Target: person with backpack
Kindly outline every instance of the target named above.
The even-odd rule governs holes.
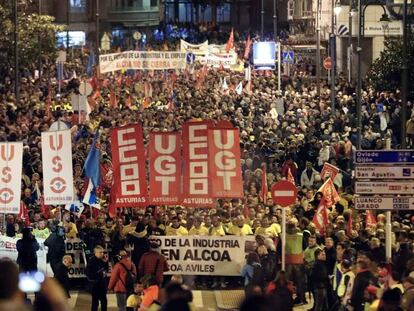
[[[164,272],[169,271],[167,260],[163,255],[158,252],[159,247],[156,240],[149,240],[150,247],[150,251],[144,253],[140,260],[138,268],[138,273],[139,277],[143,277],[148,275],[152,275],[155,279],[158,285],[162,285],[164,278]]]
[[[118,309],[121,311],[126,311],[126,300],[129,294],[134,293],[134,282],[136,278],[137,273],[136,268],[129,255],[124,249],[119,252],[120,262],[116,263],[112,271],[108,286],[108,289],[114,291],[116,295]]]
[[[257,295],[261,295],[263,291],[265,281],[263,268],[262,268],[258,254],[254,252],[252,252],[247,255],[246,264],[241,271],[241,275],[244,279],[245,292],[246,298],[252,296]]]

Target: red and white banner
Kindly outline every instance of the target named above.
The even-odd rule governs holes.
[[[209,162],[208,157],[209,153],[208,136],[208,129],[212,127],[211,122],[205,121],[184,122],[182,129],[183,151],[183,184],[182,205],[194,207],[214,207],[215,203],[212,196],[211,185],[209,177]]]
[[[321,175],[321,178],[324,182],[329,176],[333,181],[338,173],[339,173],[340,169],[335,166],[325,162],[320,175]]]
[[[151,133],[149,137],[148,158],[149,156],[149,180],[150,184],[149,201],[150,204],[163,205],[174,205],[181,204],[181,190],[181,137],[179,133]]]
[[[5,213],[18,214],[20,209],[21,186],[22,168],[22,160],[23,146],[22,142],[7,142],[5,143],[0,143],[0,213]]]
[[[232,129],[224,128],[222,129],[213,129],[208,131],[209,147],[209,164],[210,178],[212,186],[212,196],[216,198],[243,198],[243,185],[241,173],[240,152],[240,142],[238,129]]]
[[[114,186],[111,194],[114,195],[114,207],[140,207],[147,205],[147,189],[145,167],[145,155],[143,139],[143,134],[141,125],[136,124],[134,125],[111,129],[112,157]]]
[[[73,177],[72,160],[72,151],[71,134],[70,130],[42,132],[41,136],[42,148],[42,158],[44,193],[44,203],[48,205],[57,205],[70,203],[74,201]]]

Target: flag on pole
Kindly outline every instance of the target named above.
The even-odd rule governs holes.
[[[95,188],[99,186],[101,181],[100,172],[100,167],[101,151],[99,148],[99,129],[97,129],[94,137],[93,142],[86,159],[85,161],[84,168],[86,177],[90,179],[92,183]]]
[[[331,178],[328,178],[323,185],[319,188],[317,192],[321,192],[323,195],[323,199],[325,202],[326,207],[330,207],[337,203],[340,199],[340,198],[336,190]]]
[[[90,77],[93,75],[93,68],[95,65],[96,64],[95,55],[93,51],[91,51],[89,55],[87,66],[86,74]]]
[[[28,211],[26,206],[24,202],[22,200],[20,203],[20,209],[18,215],[18,219],[23,220],[26,228],[27,227],[30,226],[30,221]]]
[[[248,59],[249,58],[251,46],[252,42],[250,37],[250,33],[246,41],[246,45],[244,53],[244,59]]]
[[[71,203],[65,205],[65,209],[70,212],[75,214],[78,215],[82,214],[82,213],[84,209],[84,205],[78,200]]]
[[[32,192],[32,197],[34,201],[35,201],[38,205],[41,197],[40,187],[39,189],[38,181],[36,181],[34,189]]]
[[[326,205],[326,203],[324,199],[322,199],[320,203],[314,216],[312,221],[316,228],[322,236],[323,235],[324,235],[327,224],[329,224],[328,209]]]
[[[350,236],[352,234],[353,228],[353,216],[352,209],[348,210],[350,211],[349,219],[347,225],[347,234]]]
[[[234,48],[234,29],[232,28],[230,35],[230,36],[226,45],[226,51],[228,54],[230,50]]]
[[[88,179],[88,185],[85,192],[82,202],[90,206],[95,208],[100,209],[99,199],[97,193],[97,189],[93,184],[92,179]]]
[[[294,186],[295,184],[295,180],[290,168],[289,166],[287,174],[287,180],[293,184]]]
[[[240,95],[242,94],[243,90],[243,85],[241,81],[237,86],[236,89],[235,88],[237,94]]]
[[[111,90],[110,95],[109,93],[110,99],[110,103],[109,103],[111,108],[117,108],[118,106],[118,101],[116,96],[115,91]]]
[[[324,181],[325,179],[329,177],[330,177],[333,181],[338,173],[339,173],[340,169],[333,165],[326,162],[325,162],[320,175],[322,180]]]
[[[262,202],[266,202],[268,193],[267,173],[265,165],[263,168],[262,176],[261,187],[261,194]]]
[[[44,198],[45,197],[41,196],[40,201],[40,211],[41,213],[45,219],[49,219],[50,217],[50,206],[45,204],[44,202]]]
[[[224,77],[222,85],[222,90],[227,91],[229,88],[227,84],[226,78]]]
[[[366,210],[366,228],[375,227],[377,223],[376,218],[372,211],[370,210]]]

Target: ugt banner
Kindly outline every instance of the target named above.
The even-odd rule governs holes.
[[[113,172],[113,181],[114,179],[113,190],[110,194],[114,196],[114,207],[141,207],[147,205],[147,189],[145,167],[145,155],[143,139],[143,134],[141,125],[133,125],[116,128],[111,129],[112,154]]]
[[[179,236],[153,236],[149,238],[158,243],[161,254],[165,256],[168,262],[170,271],[164,274],[200,275],[238,276],[239,276],[242,268],[245,264],[245,256],[256,248],[254,236]]]
[[[22,165],[23,142],[6,142],[4,143],[0,143],[0,213],[5,213],[18,214],[20,207],[21,187]]]
[[[42,148],[42,159],[43,175],[44,179],[43,183],[44,187],[44,203],[47,205],[55,205],[71,203],[74,200],[72,160],[72,147],[70,130],[64,130],[62,131],[42,132],[41,136]]]
[[[149,200],[149,204],[174,205],[180,204],[181,189],[181,141],[179,133],[151,133],[149,137],[149,147],[148,151],[149,163],[149,177],[150,183]]]
[[[210,161],[209,165],[210,177],[212,185],[212,195],[216,198],[243,198],[243,185],[241,173],[239,133],[238,129],[230,128],[216,128],[208,131],[209,147],[209,157]]]
[[[186,53],[178,52],[162,52],[150,51],[146,52],[138,51],[125,51],[125,52],[106,54],[99,56],[100,73],[105,73],[120,70],[126,70],[131,69],[138,70],[142,70],[146,69],[151,70],[186,69]]]
[[[208,40],[200,44],[193,44],[189,43],[184,40],[181,39],[180,44],[180,48],[181,52],[188,53],[192,53],[197,56],[204,55],[208,54]]]
[[[212,123],[207,121],[192,121],[184,123],[182,129],[183,151],[183,184],[182,205],[193,207],[214,207],[215,205],[211,190],[211,182],[209,176],[209,162],[208,157],[209,153],[208,148],[208,129],[212,127]]]

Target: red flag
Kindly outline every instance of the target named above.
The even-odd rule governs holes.
[[[27,227],[30,226],[30,222],[27,208],[24,202],[22,200],[20,203],[20,209],[18,215],[18,219],[23,220],[26,228]]]
[[[322,170],[320,175],[322,180],[324,180],[329,177],[330,177],[333,181],[338,173],[339,173],[340,169],[335,166],[325,162]]]
[[[126,107],[130,108],[132,105],[132,100],[130,94],[127,98],[125,103]]]
[[[117,108],[118,106],[117,98],[115,92],[112,90],[111,89],[110,96],[110,101],[109,103],[111,108]]]
[[[43,196],[41,196],[40,199],[40,211],[43,216],[45,219],[49,219],[50,217],[50,206],[45,204]]]
[[[262,202],[266,202],[267,200],[268,190],[267,175],[266,166],[263,166],[262,180],[261,183],[261,196]]]
[[[233,27],[230,34],[230,36],[226,45],[226,51],[228,54],[230,50],[234,48],[234,32]]]
[[[337,192],[331,179],[332,178],[328,178],[323,185],[319,188],[318,192],[321,192],[323,195],[323,200],[325,201],[326,207],[330,207],[340,200],[340,198]]]
[[[122,75],[120,75],[116,82],[117,86],[120,87],[122,86],[123,79]]]
[[[375,227],[377,223],[375,216],[371,210],[366,210],[366,228],[373,227]]]
[[[329,223],[328,210],[326,203],[324,199],[323,198],[319,205],[315,214],[312,221],[316,228],[322,236],[323,234],[324,236],[326,226]]]
[[[295,185],[295,180],[290,168],[290,167],[288,168],[287,179],[288,181]]]
[[[117,209],[115,205],[115,199],[114,201],[115,196],[113,192],[114,192],[113,188],[111,188],[110,197],[108,207],[108,213],[111,219],[112,218],[116,217],[116,211]]]
[[[246,45],[244,53],[244,59],[248,59],[249,58],[251,46],[252,42],[249,34],[248,37],[246,41]]]

